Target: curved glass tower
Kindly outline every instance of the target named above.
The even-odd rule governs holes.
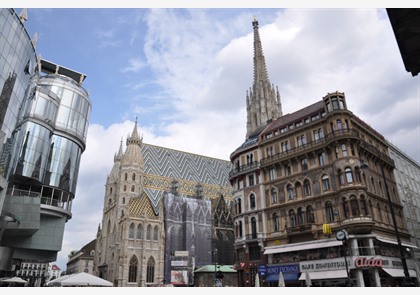
[[[81,155],[85,151],[91,104],[88,93],[82,86],[85,75],[46,60],[37,57],[35,51],[35,41],[30,38],[24,26],[26,19],[19,15],[12,9],[0,9],[0,122],[1,126],[0,141],[0,272],[9,273],[23,261],[52,262],[56,260],[57,254],[61,249],[65,223],[72,217],[71,208],[75,195]]]

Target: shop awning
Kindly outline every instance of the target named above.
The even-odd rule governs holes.
[[[309,276],[311,280],[328,279],[343,278],[347,278],[347,274],[346,270],[334,270],[332,271],[325,271],[313,272],[309,272]],[[302,273],[300,277],[299,276],[299,280],[306,280],[306,273]]]
[[[405,277],[403,269],[387,268],[382,268],[383,270],[393,277]],[[416,277],[416,272],[413,270],[408,270],[410,278],[411,277]]]
[[[305,243],[288,245],[276,246],[270,247],[266,247],[265,252],[264,250],[264,255],[288,252],[304,250],[319,248],[331,247],[336,246],[342,245],[342,242],[334,239],[332,240],[324,240],[320,242]]]
[[[393,244],[398,245],[398,242],[396,240],[392,240],[387,238],[377,236],[376,239],[380,241],[385,243],[389,243]],[[406,247],[415,248],[419,249],[420,248],[415,245],[410,243],[405,243],[401,242],[401,245]]]

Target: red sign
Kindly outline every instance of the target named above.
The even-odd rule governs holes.
[[[382,259],[375,259],[372,257],[368,259],[369,258],[364,258],[360,257],[355,259],[355,266],[358,267],[372,267],[376,266],[377,267],[381,267],[383,266],[383,262]]]

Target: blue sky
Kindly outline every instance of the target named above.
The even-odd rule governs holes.
[[[137,117],[144,142],[217,158],[229,160],[229,155],[245,140],[246,126],[245,98],[253,80],[253,35],[251,22],[255,15],[259,21],[261,38],[270,80],[280,91],[284,114],[293,112],[318,101],[329,92],[345,92],[349,109],[415,160],[420,163],[420,120],[419,79],[406,72],[386,11],[367,7],[360,9],[280,9],[274,8],[150,9],[132,8],[102,9],[98,8],[28,9],[28,20],[25,25],[31,37],[36,31],[38,35],[36,50],[43,58],[87,75],[83,87],[89,91],[93,107],[91,115],[86,150],[82,156],[77,192],[73,207],[73,217],[66,225],[63,244],[57,263],[64,271],[69,251],[80,248],[95,238],[97,228],[101,221],[106,178],[121,140],[125,140]]]

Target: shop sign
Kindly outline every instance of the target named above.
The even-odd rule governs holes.
[[[326,270],[333,270],[344,269],[345,267],[345,262],[343,258],[338,258],[340,259],[317,260],[304,262],[300,262],[300,267],[302,271],[314,271],[321,270],[319,271]],[[350,268],[351,265],[350,260],[347,259],[347,263]]]
[[[359,257],[355,259],[355,266],[358,267],[382,267],[383,265],[383,263],[382,259],[375,259],[374,257],[368,258]]]
[[[267,266],[266,269],[267,275],[273,274],[277,274],[281,272],[284,273],[299,273],[299,265],[297,264],[293,264],[291,265],[283,265],[271,266]]]

